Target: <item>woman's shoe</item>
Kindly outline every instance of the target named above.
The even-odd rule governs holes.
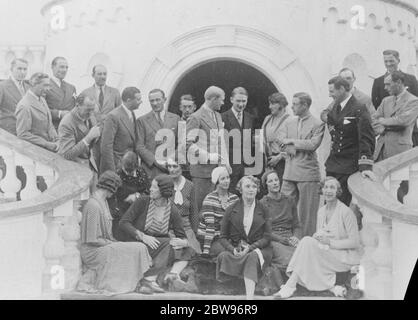
[[[287,299],[293,296],[296,290],[296,288],[291,288],[285,285],[285,286],[282,287],[277,293],[273,295],[273,298],[274,300]]]
[[[155,292],[150,288],[147,286],[142,285],[136,289],[136,292],[140,294],[151,295]]]
[[[165,293],[165,290],[160,287],[155,281],[152,281],[144,279],[142,281],[142,286],[148,287],[150,289],[155,293]]]
[[[347,289],[345,287],[341,286],[335,286],[329,290],[337,297],[345,297],[347,294]]]

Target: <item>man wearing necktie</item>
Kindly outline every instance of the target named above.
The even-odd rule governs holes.
[[[76,90],[75,86],[69,83],[64,80],[67,74],[68,70],[68,64],[67,60],[63,57],[57,57],[52,60],[51,66],[53,75],[52,74],[51,79],[50,88],[46,94],[45,98],[52,115],[53,122],[56,129],[58,128],[59,123],[64,116],[70,111],[74,108],[75,104],[76,94]]]
[[[300,239],[305,236],[312,236],[316,230],[316,218],[320,200],[319,194],[320,170],[316,152],[322,141],[325,129],[325,124],[310,113],[310,108],[312,100],[309,94],[301,92],[294,94],[292,104],[292,109],[296,117],[287,119],[279,129],[278,139],[282,144],[282,151],[286,153],[286,161],[281,192],[285,195],[295,198],[298,208],[298,216],[302,234],[297,235]]]
[[[195,189],[196,205],[200,211],[204,198],[215,188],[211,181],[212,170],[219,166],[226,166],[230,175],[232,172],[229,162],[229,157],[226,145],[227,134],[223,124],[222,118],[218,111],[224,103],[225,93],[221,88],[213,86],[207,89],[205,93],[205,103],[194,113],[190,117],[187,122],[186,132],[187,132],[186,144],[187,158],[190,164],[190,172]]]
[[[11,64],[11,74],[10,78],[4,81],[0,82],[0,127],[12,134],[16,135],[16,119],[15,114],[17,103],[23,98],[30,86],[25,80],[28,68],[28,62],[23,59],[14,59]]]
[[[150,90],[148,97],[152,110],[138,119],[138,152],[143,162],[143,166],[150,179],[162,173],[167,173],[165,162],[167,158],[175,155],[167,153],[170,151],[175,152],[176,146],[176,140],[178,129],[179,116],[165,110],[165,104],[167,99],[163,90],[159,89]],[[169,135],[167,136],[164,131]],[[165,150],[166,145],[167,149]]]
[[[35,73],[30,80],[32,86],[18,104],[16,108],[16,128],[17,136],[22,139],[46,149],[53,152],[58,152],[58,136],[52,122],[52,118],[50,110],[49,110],[44,97],[50,86],[50,80],[48,75],[41,73]]]
[[[249,113],[245,111],[248,101],[248,93],[246,89],[241,87],[237,87],[232,91],[230,100],[233,106],[227,111],[221,114],[222,120],[224,123],[224,128],[229,135],[229,143],[228,147],[229,151],[229,159],[232,170],[230,186],[229,188],[230,192],[237,193],[236,186],[238,182],[245,174],[245,167],[250,167],[255,164],[244,163],[244,154],[247,157],[252,154],[254,138],[254,117]],[[243,132],[247,132],[245,138]]]
[[[96,105],[96,101],[95,97],[80,94],[76,100],[76,107],[61,120],[58,130],[59,140],[59,148],[58,153],[68,160],[83,163],[87,165],[94,172],[96,177],[98,173],[98,162],[99,158],[97,145],[97,141],[101,134],[99,126],[95,125],[96,121],[93,116]]]
[[[100,174],[108,170],[110,170],[115,172],[121,168],[121,162],[122,158],[127,151],[132,151],[138,154],[137,144],[139,139],[138,128],[134,112],[139,107],[142,102],[142,98],[140,90],[135,87],[128,87],[123,90],[121,98],[122,98],[122,105],[110,112],[106,117],[104,121],[100,145],[101,160],[100,161]]]
[[[338,197],[345,205],[350,206],[352,196],[348,189],[347,183],[349,176],[358,171],[362,171],[362,177],[374,179],[375,177],[372,171],[373,163],[373,154],[375,146],[375,139],[373,129],[371,123],[371,116],[365,105],[360,103],[350,92],[350,83],[339,76],[333,78],[328,82],[330,95],[334,100],[334,104],[326,119],[331,137],[331,150],[328,158],[325,164],[327,176],[333,176],[340,182],[342,189],[342,194]]]
[[[106,84],[108,72],[106,67],[102,65],[95,65],[92,70],[92,76],[94,80],[94,85],[86,89],[82,93],[90,96],[94,96],[97,103],[97,107],[95,110],[94,115],[98,123],[102,125],[107,114],[122,104],[122,100],[118,89],[111,87]]]

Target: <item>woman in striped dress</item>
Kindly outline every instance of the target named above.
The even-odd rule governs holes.
[[[207,195],[203,201],[202,208],[200,213],[201,219],[198,230],[198,237],[201,242],[203,250],[201,253],[215,257],[224,250],[224,248],[219,240],[221,221],[225,213],[226,209],[239,200],[238,196],[228,191],[230,183],[230,177],[226,167],[216,167],[212,173],[212,182],[215,186],[215,190]]]
[[[185,178],[182,174],[182,168],[174,159],[168,159],[167,164],[167,169],[174,182],[174,189],[175,193],[171,199],[176,206],[183,220],[183,226],[190,246],[194,249],[196,253],[201,254],[201,250],[200,245],[196,237],[196,234],[198,226],[198,211],[195,199],[195,192],[193,183]]]
[[[160,293],[165,292],[157,282],[157,276],[170,268],[170,272],[166,277],[163,282],[172,282],[180,279],[179,275],[183,269],[187,266],[188,262],[196,252],[189,246],[183,226],[182,219],[177,208],[170,200],[174,192],[174,184],[172,178],[167,175],[159,175],[152,182],[149,196],[144,195],[138,198],[126,212],[120,222],[120,229],[133,241],[139,241],[143,243],[147,246],[149,253],[153,259],[153,266],[147,271],[138,292],[148,294],[153,292]],[[175,237],[170,239],[169,230],[173,230]]]

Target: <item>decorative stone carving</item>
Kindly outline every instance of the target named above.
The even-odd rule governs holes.
[[[0,187],[4,194],[4,199],[7,201],[16,201],[16,194],[20,191],[21,187],[21,183],[19,179],[18,180],[16,174],[15,155],[15,151],[11,150],[0,145],[0,156],[2,156],[5,164],[6,164],[6,174],[0,182]]]

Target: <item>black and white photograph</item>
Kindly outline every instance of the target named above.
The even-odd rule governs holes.
[[[164,316],[203,317],[207,315],[240,315],[250,318],[261,314],[261,301],[296,300],[404,300],[409,294],[418,253],[418,0],[0,0],[0,300],[112,300],[161,301],[154,314]]]

